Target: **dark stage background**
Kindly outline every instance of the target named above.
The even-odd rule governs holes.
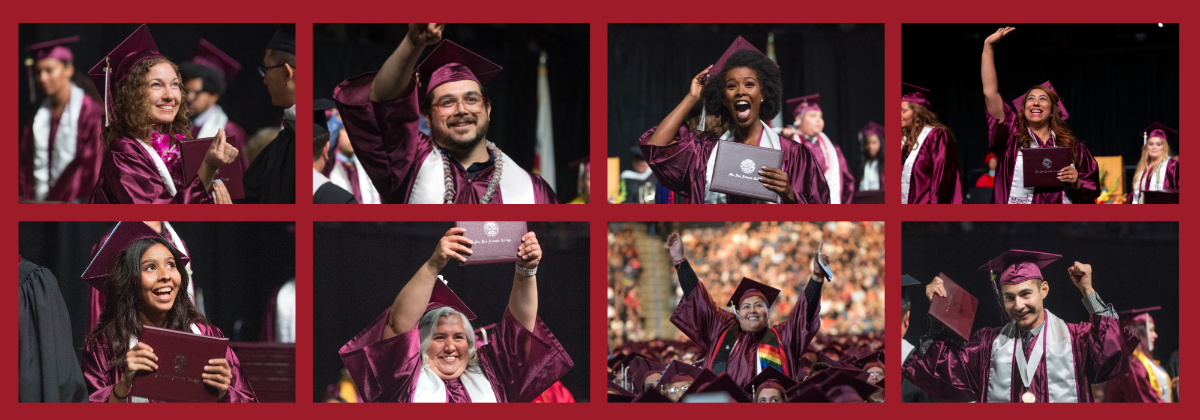
[[[783,100],[815,93],[821,93],[820,105],[824,114],[826,135],[841,147],[851,169],[861,160],[857,133],[869,120],[884,124],[884,24],[609,24],[608,57],[608,157],[620,157],[622,170],[630,169],[631,148],[642,134],[662,121],[682,100],[687,93],[690,80],[704,68],[716,62],[739,34],[765,54],[769,33],[774,33],[775,52],[782,74]],[[784,110],[784,124],[794,121],[789,110]],[[699,104],[692,113],[699,115]]]
[[[256,68],[262,65],[267,44],[279,24],[152,24],[146,24],[160,52],[177,64],[190,60],[196,50],[200,38],[204,38],[237,61],[242,67],[230,84],[228,80],[226,92],[218,102],[234,122],[242,126],[250,136],[263,127],[277,125],[283,116],[283,108],[272,105],[270,96]],[[86,85],[80,87],[93,93],[99,102],[103,86],[93,87],[86,73],[142,24],[93,23],[73,24],[21,24],[19,28],[20,61],[21,65],[19,95],[21,125],[29,124],[39,104],[29,104],[29,85],[23,63],[27,55],[25,48],[30,44],[78,35],[81,41],[68,45],[75,57],[74,65],[76,76],[82,75]],[[45,96],[39,95],[39,103]]]
[[[1155,121],[1179,129],[1180,97],[1179,24],[1140,24],[902,24],[902,78],[904,82],[930,89],[932,109],[956,137],[966,193],[987,169],[984,159],[988,153],[987,122],[980,72],[983,41],[1001,26],[1013,26],[1017,29],[1005,37],[996,48],[995,59],[1000,93],[1008,104],[1031,87],[1050,80],[1070,115],[1067,123],[1075,135],[1096,156],[1122,156],[1126,170],[1122,177],[1125,192],[1131,191],[1129,180],[1141,155],[1142,140],[1141,131]],[[1178,136],[1168,139],[1174,155],[1179,152]]]
[[[344,366],[337,351],[390,306],[409,279],[430,257],[439,239],[454,226],[453,222],[360,223],[340,222],[314,222],[313,315],[313,398],[320,403],[328,385],[337,381]],[[529,222],[528,228],[536,234],[545,254],[538,268],[539,316],[561,343],[575,364],[561,380],[579,403],[589,401],[589,352],[588,293],[589,231],[587,222]],[[471,325],[476,328],[499,322],[508,302],[514,271],[512,263],[464,266],[451,261],[441,272],[451,288],[479,317]]]
[[[172,226],[185,243],[190,253],[197,294],[203,293],[206,317],[233,341],[257,341],[265,310],[276,288],[295,276],[295,236],[293,223],[277,222],[172,222]],[[20,222],[19,227],[19,249],[21,256],[50,270],[57,278],[71,319],[73,340],[77,351],[82,349],[91,287],[80,277],[89,263],[92,247],[112,229],[116,222]]]
[[[556,183],[555,192],[560,202],[569,202],[578,195],[578,171],[567,167],[570,162],[589,155],[589,120],[590,30],[588,24],[446,24],[442,39],[453,41],[504,68],[484,89],[492,105],[491,124],[487,137],[526,170],[533,170],[537,135],[537,70],[541,51],[546,51],[555,152]],[[349,77],[379,69],[404,38],[408,27],[406,23],[339,24],[315,23],[313,28],[314,72],[314,98],[331,98],[335,87]],[[435,48],[425,47],[422,59]]]
[[[1118,311],[1162,305],[1161,310],[1151,312],[1158,334],[1154,354],[1165,363],[1173,352],[1179,349],[1180,334],[1179,269],[1179,224],[1174,222],[1092,222],[1072,223],[1050,222],[903,222],[902,227],[903,273],[911,275],[927,286],[940,272],[945,274],[980,301],[972,330],[1003,325],[1002,312],[996,300],[987,272],[977,270],[981,266],[1011,248],[1060,254],[1064,257],[1041,270],[1051,287],[1043,306],[1068,323],[1084,322],[1089,314],[1081,302],[1082,296],[1065,271],[1076,261],[1093,265],[1093,289]],[[926,333],[929,304],[922,286],[913,286],[909,294],[913,303],[909,329],[905,339],[914,344]],[[894,298],[896,311],[898,315],[900,298]]]

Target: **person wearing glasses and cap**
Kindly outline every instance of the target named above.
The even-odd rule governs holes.
[[[1168,403],[1173,402],[1173,391],[1177,386],[1176,379],[1172,379],[1164,368],[1154,359],[1155,342],[1158,336],[1155,327],[1155,323],[1149,312],[1162,307],[1149,307],[1118,312],[1123,327],[1139,338],[1139,344],[1128,359],[1129,372],[1107,381],[1104,388],[1105,402],[1159,402]]]
[[[105,94],[105,119],[102,134],[106,148],[98,181],[89,200],[94,204],[155,204],[232,203],[227,190],[219,180],[214,181],[218,167],[235,161],[240,151],[227,142],[224,133],[219,129],[194,177],[184,173],[179,141],[191,137],[191,126],[182,79],[175,64],[159,52],[147,27],[143,24],[87,72],[96,85],[103,87]]]
[[[561,345],[538,316],[537,270],[542,257],[542,250],[533,231],[526,233],[518,250],[518,260],[506,309],[498,325],[489,332],[489,343],[477,348],[471,322],[477,317],[451,290],[438,273],[452,260],[465,262],[473,242],[464,236],[465,228],[450,228],[440,240],[432,256],[404,286],[391,306],[338,351],[365,402],[531,402],[549,388],[573,367],[573,363]]]
[[[806,146],[813,154],[820,167],[830,191],[830,204],[848,204],[852,202],[856,186],[856,181],[840,147],[830,139],[823,131],[825,125],[824,114],[819,105],[820,93],[787,100],[786,105],[794,118],[794,130],[791,139]]]
[[[811,263],[811,274],[802,296],[795,304],[785,322],[770,327],[769,311],[781,290],[744,277],[726,304],[734,311],[726,311],[714,304],[705,285],[700,281],[687,260],[679,233],[672,233],[667,240],[668,249],[679,276],[683,297],[669,320],[705,352],[704,367],[716,374],[726,373],[740,386],[745,386],[764,369],[771,368],[781,371],[791,378],[798,379],[805,375],[798,361],[819,330],[821,322],[819,317],[821,289],[826,279],[827,262],[817,262],[815,256]],[[827,258],[822,253],[816,256]]]
[[[962,183],[955,139],[949,128],[939,121],[937,116],[931,109],[931,103],[928,98],[929,90],[903,82],[902,111],[902,131],[903,137],[901,181],[901,204],[961,204],[963,200],[961,188]]]
[[[335,88],[334,97],[356,155],[385,202],[423,204],[553,204],[560,202],[551,187],[538,175],[524,170],[487,138],[492,107],[484,88],[501,70],[500,66],[448,40],[442,41],[443,24],[410,24],[407,35],[380,70],[349,78]],[[417,127],[423,118],[430,127],[430,135],[422,134]],[[419,65],[417,61],[425,48],[437,45]]]
[[[993,192],[993,204],[1092,204],[1100,194],[1099,169],[1098,164],[1088,149],[1071,131],[1066,121],[1069,115],[1061,99],[1049,81],[1031,88],[1009,105],[999,94],[999,84],[994,61],[994,46],[1016,28],[1004,26],[985,39],[982,57],[981,74],[987,112],[990,151],[998,157],[999,161]],[[1069,149],[1071,164],[1058,170],[1057,179],[1062,183],[1062,187],[1024,187],[1023,148],[1065,147]]]
[[[257,69],[271,97],[272,105],[284,108],[282,130],[252,161],[243,176],[245,195],[238,203],[259,204],[295,204],[295,158],[296,112],[295,86],[296,78],[295,23],[285,23],[280,25],[266,47],[263,65]]]
[[[113,229],[86,269],[82,277],[95,288],[104,290],[107,298],[99,324],[87,334],[81,362],[91,402],[153,402],[140,397],[131,397],[129,392],[139,372],[155,372],[160,361],[151,346],[137,341],[143,326],[151,326],[213,337],[223,337],[221,331],[209,323],[188,298],[180,298],[180,292],[186,290],[191,279],[186,270],[180,268],[190,261],[187,256],[143,222],[119,222]],[[207,360],[202,378],[195,378],[216,391],[219,402],[258,402],[253,390],[240,370],[240,363],[232,349],[227,348],[224,358]]]
[[[1171,148],[1168,142],[1168,133],[1174,135],[1178,134],[1176,130],[1156,122],[1142,131],[1144,143],[1141,156],[1131,183],[1132,187],[1127,204],[1145,204],[1145,191],[1179,190],[1179,162],[1171,157]]]
[[[218,103],[241,68],[240,64],[208,41],[201,38],[193,57],[179,66],[184,86],[188,93],[186,100],[188,109],[192,116],[192,137],[197,138],[208,138],[216,136],[219,131],[223,130],[230,144],[238,150],[245,150],[246,132],[241,126],[233,122]],[[237,163],[244,171],[248,165],[245,156],[238,159]]]
[[[313,114],[313,204],[358,204],[354,195],[343,188],[331,182],[323,172],[331,165],[332,155],[337,153],[336,144],[331,143],[331,136],[336,132],[330,130],[329,124],[326,120],[326,111],[335,107],[334,103],[327,99],[318,99],[314,101]]]
[[[23,200],[62,202],[86,201],[95,186],[100,169],[103,146],[101,138],[103,110],[99,102],[85,91],[76,81],[73,52],[67,45],[79,41],[77,36],[31,44],[26,50],[28,55],[25,62],[30,91],[30,103],[36,103],[35,89],[47,96],[39,105],[31,123],[23,128],[19,146],[19,194]]]
[[[941,323],[929,317],[930,330],[902,366],[903,377],[942,402],[1094,402],[1090,384],[1105,382],[1125,372],[1128,358],[1137,344],[1137,338],[1121,327],[1116,313],[1111,306],[1103,302],[1093,288],[1092,265],[1075,262],[1066,272],[1083,296],[1082,303],[1091,315],[1088,321],[1068,324],[1044,308],[1044,300],[1050,291],[1050,283],[1041,270],[1062,256],[1040,252],[1011,250],[979,267],[991,273],[995,296],[1008,320],[1005,326],[983,328],[975,331],[966,343]],[[935,295],[945,298],[948,294],[940,276],[926,286],[926,296],[931,302]]]

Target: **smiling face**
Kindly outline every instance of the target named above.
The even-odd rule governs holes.
[[[435,143],[444,148],[454,151],[469,151],[485,139],[490,123],[490,106],[483,95],[481,86],[473,80],[460,80],[439,85],[429,93],[429,108],[424,116],[429,124]]]
[[[1039,88],[1035,88],[1030,90],[1025,97],[1023,114],[1026,120],[1035,125],[1039,125],[1048,122],[1052,114],[1052,101],[1049,94],[1044,90]]]
[[[914,116],[914,110],[912,106],[909,102],[905,101],[902,104],[902,128],[910,128],[913,126]]]
[[[764,388],[759,390],[754,402],[757,403],[781,403],[786,402],[784,399],[783,394],[780,390],[773,388]]]
[[[1147,154],[1152,162],[1163,158],[1165,139],[1158,137],[1150,137],[1147,141],[1146,145],[1147,149]]]
[[[765,299],[760,296],[750,296],[742,300],[738,307],[738,319],[740,327],[743,331],[750,332],[757,332],[767,328],[768,318],[768,307]]]
[[[161,244],[155,244],[143,253],[140,262],[141,284],[141,301],[140,310],[149,313],[164,313],[170,310],[174,304],[180,287],[181,279],[173,254],[167,247]]]
[[[748,67],[737,67],[725,72],[724,104],[733,117],[733,123],[742,128],[748,128],[757,123],[759,112],[763,99],[757,73]]]
[[[808,137],[812,137],[815,136],[823,130],[825,123],[823,117],[823,112],[818,110],[810,110],[797,117],[796,123],[799,130],[802,134]]]
[[[439,317],[429,346],[426,352],[429,367],[443,380],[449,380],[457,378],[466,370],[469,360],[469,343],[461,317],[457,315]]]
[[[1037,279],[1030,279],[1016,285],[1001,285],[1000,290],[1006,311],[1011,318],[1015,320],[1018,326],[1027,330],[1034,328],[1041,324],[1044,317],[1043,304],[1048,291],[1048,282]]]
[[[68,89],[70,84],[70,80],[73,75],[74,70],[73,66],[69,65],[62,61],[56,58],[47,58],[36,61],[34,68],[34,77],[37,82],[37,85],[43,93],[49,96],[53,96],[64,89]]]
[[[208,92],[202,91],[204,87],[202,78],[193,78],[183,83],[188,93],[187,98],[188,109],[192,112],[192,115],[198,115],[204,113],[216,103],[219,97],[218,95]]]
[[[180,79],[172,64],[168,62],[161,62],[151,67],[146,77],[147,83],[148,104],[154,122],[160,124],[168,124],[173,122],[178,111],[183,94]]]

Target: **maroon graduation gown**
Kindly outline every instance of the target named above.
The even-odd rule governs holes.
[[[1167,159],[1166,163],[1167,167],[1165,173],[1165,179],[1163,179],[1163,189],[1170,190],[1179,190],[1179,162],[1174,159]],[[1141,191],[1147,191],[1150,187],[1150,182],[1152,178],[1152,173],[1151,176],[1142,177]],[[1133,204],[1133,193],[1131,190],[1127,195],[1127,199],[1126,204]],[[1133,179],[1134,184],[1140,181],[1137,179]]]
[[[91,195],[90,204],[182,204],[213,203],[213,198],[205,189],[199,177],[195,177],[191,182],[181,187],[177,186],[177,193],[172,196],[161,178],[153,157],[134,139],[123,137],[113,142],[105,153],[98,182]],[[182,177],[182,174],[172,174],[173,177]]]
[[[101,157],[104,151],[101,134],[101,129],[103,122],[103,110],[98,102],[90,96],[84,95],[81,106],[78,124],[76,153],[74,159],[63,171],[51,187],[44,200],[68,202],[90,196],[97,181],[101,166]],[[34,138],[31,124],[24,127],[19,146],[19,183],[23,199],[33,199],[36,182],[33,173]],[[53,150],[54,138],[59,122],[53,120],[50,135],[49,149]]]
[[[1006,204],[1011,190],[1017,156],[1019,150],[1017,112],[1010,103],[1004,103],[1005,120],[1001,121],[987,113],[990,151],[998,158],[997,170],[993,192],[993,204]],[[1074,150],[1078,160],[1076,168],[1079,174],[1080,191],[1071,193],[1071,201],[1076,204],[1093,204],[1100,193],[1098,164],[1088,149],[1077,139]],[[1036,188],[1032,200],[1033,204],[1061,204],[1064,189],[1057,187]]]
[[[113,357],[112,350],[107,343],[107,339],[101,335],[85,343],[81,362],[91,402],[107,402],[113,388],[125,372],[108,366],[108,361]],[[240,362],[233,350],[228,348],[225,357],[231,367],[232,375],[232,380],[226,395],[219,402],[258,402],[254,392],[244,375],[240,373]],[[221,331],[216,327],[201,323],[196,324],[202,335],[212,337],[224,337]]]
[[[701,280],[690,294],[681,301],[669,320],[694,343],[704,349],[706,358],[711,357],[714,347],[720,344],[721,337],[729,328],[738,324],[736,317],[731,313],[720,308],[714,303],[704,284]],[[804,293],[800,293],[796,303],[785,321],[772,327],[779,333],[779,344],[788,359],[787,363],[789,372],[783,372],[799,382],[805,375],[798,361],[806,348],[815,337],[820,327],[820,318],[807,319],[808,305]],[[734,347],[729,353],[725,373],[742,388],[750,383],[757,374],[757,347],[766,330],[755,333],[741,331]],[[815,314],[820,312],[819,299],[816,303]]]
[[[479,365],[494,391],[497,402],[531,402],[556,382],[573,367],[573,362],[542,320],[538,317],[533,331],[526,330],[506,309],[488,344],[478,348]],[[339,354],[365,402],[410,402],[416,389],[418,376],[422,369],[419,331],[415,325],[409,332],[381,341],[391,308],[389,308],[339,350]],[[469,396],[458,379],[446,382],[447,402],[470,402]]]
[[[246,160],[246,153],[245,142],[247,139],[246,131],[239,125],[230,120],[225,125],[223,129],[226,136],[229,144],[233,146],[240,152],[236,162],[244,172],[248,168],[248,164]],[[195,139],[198,136],[202,126],[194,124],[190,132]],[[230,136],[237,136],[231,139]]]
[[[908,203],[913,204],[963,204],[963,198],[961,192],[961,176],[956,147],[944,130],[934,128],[921,144],[921,149],[915,159],[911,172]],[[906,146],[902,153],[901,163],[906,162],[910,151]]]
[[[1110,379],[1105,383],[1104,392],[1105,402],[1166,402],[1159,398],[1158,390],[1154,389],[1149,380],[1149,376],[1155,373],[1148,372],[1135,355],[1130,355],[1127,360],[1130,372]]]
[[[920,344],[902,364],[902,377],[940,401],[947,402],[987,402],[992,346],[1002,327],[990,327],[976,330],[965,345],[948,328],[931,340],[931,345],[922,353]],[[1094,402],[1089,384],[1104,382],[1124,372],[1128,356],[1136,346],[1137,338],[1120,326],[1117,318],[1092,314],[1088,322],[1067,324],[1071,337],[1077,393],[1081,402]],[[1044,355],[1031,382],[1030,389],[1040,403],[1048,401],[1047,374]],[[1014,362],[1011,380],[1012,387],[1011,402],[1020,402],[1023,384],[1019,370]]]
[[[369,72],[346,80],[335,88],[333,97],[346,128],[357,159],[386,203],[407,203],[422,164],[436,146],[430,137],[419,131],[419,95],[416,91],[416,83],[411,81],[399,100],[388,102],[370,102],[370,89],[377,72]],[[475,204],[484,196],[494,171],[494,166],[482,170],[469,180],[465,168],[451,162],[450,169],[456,191],[455,204]],[[526,171],[532,182],[536,204],[557,204],[558,200],[553,190],[539,175]],[[497,189],[490,203],[499,204],[504,203],[502,192]],[[506,172],[501,176],[512,176],[518,172]]]
[[[858,185],[854,176],[849,168],[841,148],[838,144],[830,139],[830,142],[833,146],[839,162],[841,185],[841,195],[840,199],[842,204],[851,204]],[[815,155],[814,158],[818,163],[822,175],[827,169],[827,165],[823,157],[823,151],[820,151],[820,145],[816,144],[812,141],[799,136],[803,144]]]
[[[666,146],[656,146],[648,144],[650,138],[657,129],[657,125],[642,135],[638,140],[642,152],[661,185],[674,192],[687,194],[691,203],[703,204],[705,200],[705,190],[707,182],[707,163],[713,151],[721,140],[705,135],[698,135],[682,125],[672,143]],[[782,169],[787,174],[799,204],[829,204],[829,190],[819,164],[808,149],[792,141],[781,138],[780,143],[783,154]],[[751,199],[734,195],[728,195],[728,204],[751,204]]]

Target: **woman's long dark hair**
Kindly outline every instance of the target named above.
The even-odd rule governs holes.
[[[108,366],[123,371],[126,366],[126,353],[129,349],[129,339],[140,335],[142,328],[137,315],[142,303],[140,299],[142,289],[141,282],[141,258],[146,251],[158,244],[166,246],[174,256],[181,279],[180,285],[172,308],[168,311],[162,327],[179,331],[190,332],[190,324],[207,324],[207,320],[196,309],[187,295],[188,285],[190,281],[186,268],[181,265],[182,254],[174,245],[162,238],[142,238],[128,246],[119,256],[116,264],[111,273],[105,278],[104,289],[106,300],[98,325],[88,333],[85,342],[103,337],[112,351],[112,358],[108,362]]]
[[[1065,121],[1058,106],[1060,98],[1054,91],[1039,84],[1027,90],[1021,101],[1022,107],[1017,110],[1018,131],[1014,133],[1020,148],[1028,148],[1034,140],[1029,134],[1029,123],[1024,114],[1024,103],[1033,89],[1041,89],[1049,96],[1051,103],[1050,107],[1051,115],[1049,127],[1054,133],[1056,147],[1066,147],[1070,153],[1070,161],[1078,166],[1078,157],[1074,147],[1079,141],[1074,135]]]
[[[718,116],[722,121],[734,121],[731,113],[725,106],[725,79],[728,72],[732,69],[742,67],[751,69],[756,73],[762,94],[763,100],[759,108],[758,120],[768,121],[774,118],[781,110],[782,98],[782,92],[781,71],[775,63],[762,53],[751,50],[740,50],[733,54],[724,64],[718,77],[709,77],[702,89],[701,97],[708,113]]]
[[[880,142],[879,150],[874,157],[868,156],[867,147],[867,136],[863,134],[860,144],[860,158],[855,169],[856,180],[861,181],[864,175],[866,164],[872,161],[878,161],[877,169],[880,175],[886,174],[885,167],[885,143],[882,135],[878,135]]]

